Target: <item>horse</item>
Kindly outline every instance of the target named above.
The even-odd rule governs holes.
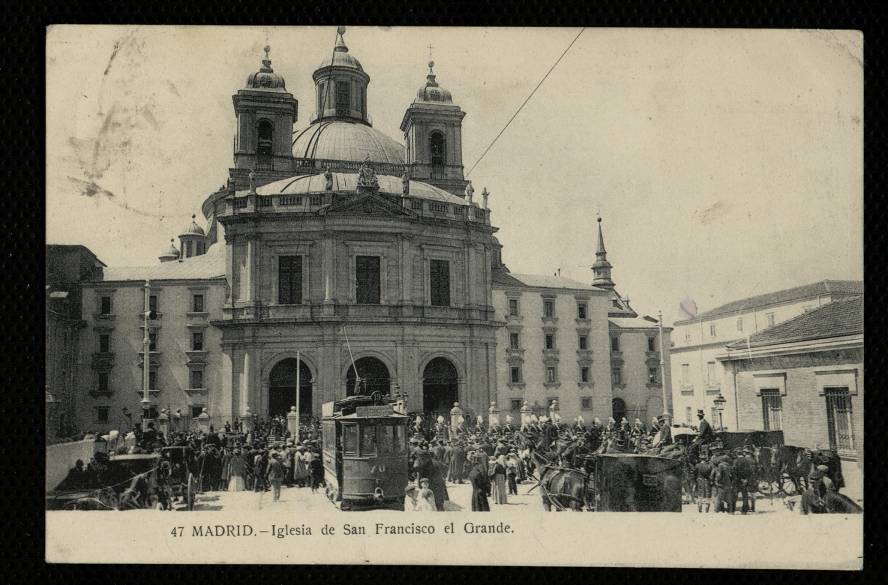
[[[587,484],[589,477],[587,473],[578,469],[567,468],[556,465],[536,451],[532,451],[531,455],[540,472],[537,486],[541,488],[541,496],[544,510],[549,511],[554,507],[558,511],[568,509],[578,512],[582,511],[586,503]]]

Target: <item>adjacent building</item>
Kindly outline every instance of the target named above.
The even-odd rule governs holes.
[[[733,428],[749,429],[782,430],[787,444],[811,448],[832,448],[841,456],[850,494],[862,495],[861,480],[863,465],[864,343],[863,296],[837,299],[753,335],[749,339],[730,343],[714,356],[725,371],[725,395],[727,401],[723,417]]]
[[[863,283],[859,281],[824,280],[816,283],[733,301],[702,313],[691,319],[676,321],[672,335],[671,364],[676,377],[673,389],[675,423],[696,424],[696,410],[703,409],[711,422],[719,420],[714,400],[720,396],[725,396],[726,380],[724,367],[716,358],[728,344],[748,337],[831,302],[863,294]],[[726,427],[736,429],[731,418],[722,416]]]

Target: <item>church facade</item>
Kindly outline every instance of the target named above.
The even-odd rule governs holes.
[[[139,412],[142,392],[144,312],[150,309],[148,361],[152,417],[165,408],[176,426],[205,411],[216,425],[243,416],[283,414],[298,403],[302,416],[318,416],[324,402],[362,391],[405,395],[409,411],[445,416],[457,401],[470,415],[487,414],[490,403],[500,401],[502,411],[519,395],[517,385],[502,385],[508,374],[507,299],[527,292],[527,282],[508,275],[491,220],[486,188],[479,195],[463,176],[461,124],[465,114],[436,78],[431,61],[426,79],[401,120],[404,144],[372,128],[366,91],[371,78],[345,44],[341,28],[332,57],[325,57],[314,73],[313,112],[305,129],[293,133],[300,107],[266,54],[261,66],[232,97],[237,124],[233,165],[227,182],[203,201],[206,229],[194,219],[159,258],[159,265],[137,269],[105,268],[102,280],[84,284],[85,337],[79,360],[90,368],[77,415],[81,428],[118,428],[119,411]],[[580,393],[559,398],[580,413],[583,397],[594,398],[596,416],[608,416],[612,399],[610,339],[613,290],[577,283],[564,287],[571,303],[586,302],[587,319],[578,319],[576,330],[595,329],[587,350],[575,349]]]

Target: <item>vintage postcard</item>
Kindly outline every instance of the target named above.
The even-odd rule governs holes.
[[[47,29],[46,456],[46,560],[53,563],[366,563],[862,569],[863,562],[863,35],[857,31],[545,28],[54,26]]]

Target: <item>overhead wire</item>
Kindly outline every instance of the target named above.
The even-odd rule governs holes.
[[[576,42],[585,30],[585,27],[583,27],[561,54],[534,88],[501,130],[487,147],[482,154],[476,161],[465,175],[467,178],[486,155],[509,126],[561,61],[567,53]]]

